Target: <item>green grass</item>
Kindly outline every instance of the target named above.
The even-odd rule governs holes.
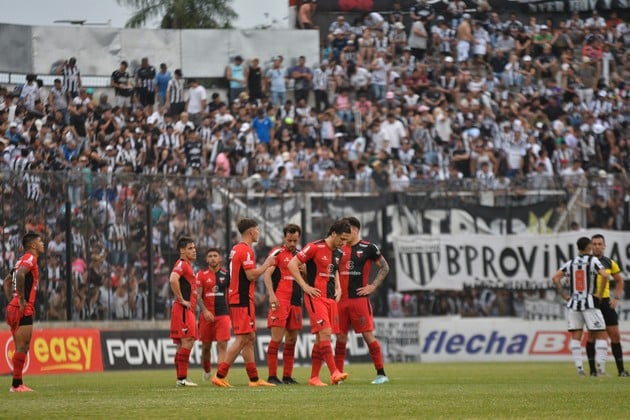
[[[570,361],[559,363],[391,364],[385,366],[391,382],[382,386],[370,385],[375,373],[371,365],[350,365],[347,370],[351,376],[343,385],[318,388],[302,385],[271,388],[248,388],[244,367],[234,367],[228,377],[235,388],[227,389],[217,388],[206,382],[200,383],[200,369],[192,369],[188,377],[199,384],[199,388],[175,388],[175,370],[111,372],[100,374],[45,375],[25,377],[25,383],[35,389],[35,393],[9,394],[10,377],[3,377],[7,390],[0,394],[0,417],[16,418],[16,413],[28,413],[29,418],[173,418],[245,418],[252,419],[291,418],[310,419],[361,418],[365,419],[384,418],[390,419],[415,418],[625,418],[628,412],[627,397],[630,393],[630,378],[606,377],[597,378],[577,377]],[[306,383],[310,368],[296,368],[294,376],[302,384]],[[266,377],[266,366],[260,369],[261,376]],[[324,366],[321,377],[328,373]]]

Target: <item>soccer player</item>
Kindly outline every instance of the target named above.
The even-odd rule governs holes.
[[[191,264],[196,258],[196,247],[193,240],[188,237],[181,237],[178,241],[178,247],[180,255],[170,275],[170,286],[175,298],[172,308],[170,331],[170,336],[177,345],[177,351],[175,357],[175,363],[177,375],[176,387],[194,387],[198,385],[187,379],[190,352],[197,337],[197,330],[196,319],[194,311],[197,299],[196,279]]]
[[[581,340],[584,325],[595,340],[605,343],[605,323],[603,315],[599,308],[601,299],[609,277],[608,273],[597,257],[591,255],[591,239],[587,237],[580,237],[577,242],[579,255],[563,264],[557,272],[551,278],[558,292],[567,302],[567,308],[568,330],[571,334],[570,347],[578,375],[585,376],[582,364]],[[596,359],[600,364],[605,362],[607,351],[607,345],[602,346],[596,346]],[[570,295],[567,295],[562,286],[561,280],[567,276],[570,284]],[[598,273],[603,281],[597,282]]]
[[[339,326],[340,332],[337,336],[335,351],[335,361],[337,369],[343,372],[349,328],[352,326],[356,333],[361,333],[367,345],[378,376],[373,380],[371,384],[383,384],[389,382],[384,370],[383,358],[380,345],[374,334],[374,324],[369,296],[381,285],[389,272],[389,265],[376,245],[366,240],[362,240],[359,235],[361,225],[359,220],[355,217],[346,217],[351,229],[350,240],[342,247],[343,255],[340,266],[341,299],[338,304],[339,314]],[[368,282],[372,262],[379,268],[373,283]]]
[[[217,373],[212,380],[213,384],[220,387],[232,387],[227,380],[229,369],[238,355],[242,354],[244,360],[250,387],[267,386],[277,386],[259,378],[255,361],[254,350],[256,322],[254,299],[254,281],[275,263],[275,257],[271,254],[260,267],[256,267],[256,260],[252,246],[259,238],[259,229],[256,220],[245,218],[236,223],[241,236],[241,242],[234,246],[231,251],[229,267],[230,279],[228,300],[230,308],[230,317],[235,339],[228,349],[225,360],[218,365]]]
[[[292,377],[292,373],[294,362],[294,352],[298,334],[302,327],[302,289],[297,285],[287,267],[289,262],[297,252],[297,245],[301,236],[301,228],[294,224],[288,224],[283,228],[284,240],[283,246],[271,250],[271,254],[276,255],[275,265],[266,270],[264,277],[264,282],[269,294],[270,311],[268,315],[267,324],[271,331],[271,339],[267,351],[267,357],[269,373],[268,382],[278,385],[283,384],[298,384]],[[278,352],[284,336],[283,361],[283,376],[281,381],[277,378]]]
[[[613,260],[603,255],[606,246],[604,236],[600,234],[596,234],[591,237],[593,255],[599,259],[606,271],[615,281],[615,295],[611,298],[609,283],[607,281],[604,287],[600,309],[603,315],[606,325],[606,331],[611,342],[611,347],[618,371],[619,377],[630,377],[630,374],[624,369],[623,353],[620,341],[620,335],[616,308],[624,292],[624,282],[619,265]],[[591,376],[605,375],[605,364],[601,365],[599,370],[596,369],[595,358],[596,347],[607,347],[607,342],[597,343],[594,337],[588,334],[588,340],[586,346],[586,350]],[[603,281],[601,277],[597,277],[598,284]]]
[[[348,374],[339,371],[336,367],[331,345],[331,335],[339,333],[338,326],[339,320],[337,308],[337,303],[341,294],[338,271],[342,253],[341,248],[350,237],[350,226],[346,220],[338,220],[330,228],[326,238],[310,243],[294,256],[288,264],[289,271],[305,293],[305,303],[309,316],[311,327],[311,332],[316,335],[312,353],[312,368],[309,386],[327,386],[319,377],[322,362],[325,361],[331,374],[330,383],[334,385],[346,379]],[[299,268],[301,264],[306,264],[306,281],[302,275]]]
[[[22,242],[25,252],[16,265],[9,285],[12,296],[6,310],[6,322],[10,327],[15,346],[15,350],[12,357],[13,371],[12,385],[8,391],[13,392],[32,392],[33,390],[23,384],[22,374],[32,335],[33,316],[39,278],[38,258],[45,250],[44,242],[38,233],[30,232],[24,235]]]
[[[197,275],[197,287],[198,295],[202,298],[198,300],[200,308],[199,331],[202,347],[201,357],[203,372],[202,378],[205,382],[211,379],[211,349],[213,340],[217,342],[218,363],[224,362],[230,335],[230,322],[227,301],[227,291],[229,283],[229,276],[227,270],[220,266],[222,259],[218,248],[210,248],[206,254],[207,270],[199,271]]]

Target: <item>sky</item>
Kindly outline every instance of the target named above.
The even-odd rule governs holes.
[[[118,28],[124,27],[125,23],[131,15],[131,9],[118,5],[117,0],[0,0],[0,23],[46,26],[56,26],[55,20],[85,20],[89,23],[104,23],[111,22],[111,27]],[[232,6],[239,15],[239,19],[232,24],[238,28],[252,28],[258,25],[267,25],[272,24],[273,27],[287,27],[287,0],[233,0]],[[159,19],[144,26],[149,29],[157,27]]]

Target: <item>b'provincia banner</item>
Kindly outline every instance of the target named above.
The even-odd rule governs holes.
[[[443,289],[462,290],[465,286],[478,287],[504,287],[512,289],[532,289],[547,288],[551,286],[551,276],[567,260],[577,255],[576,240],[582,236],[591,236],[597,233],[604,234],[606,241],[605,255],[615,260],[624,272],[630,271],[630,235],[624,232],[593,230],[542,235],[482,235],[478,234],[456,235],[414,235],[393,237],[393,242],[397,277],[396,282],[398,291],[409,291]]]

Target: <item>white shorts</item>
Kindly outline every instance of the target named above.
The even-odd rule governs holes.
[[[570,331],[583,329],[586,324],[587,331],[600,331],[605,330],[606,326],[602,312],[598,309],[587,309],[583,311],[578,311],[570,309],[567,309],[568,330]]]
[[[460,40],[457,45],[457,58],[460,63],[465,61],[468,60],[470,51],[470,44],[468,41]]]

